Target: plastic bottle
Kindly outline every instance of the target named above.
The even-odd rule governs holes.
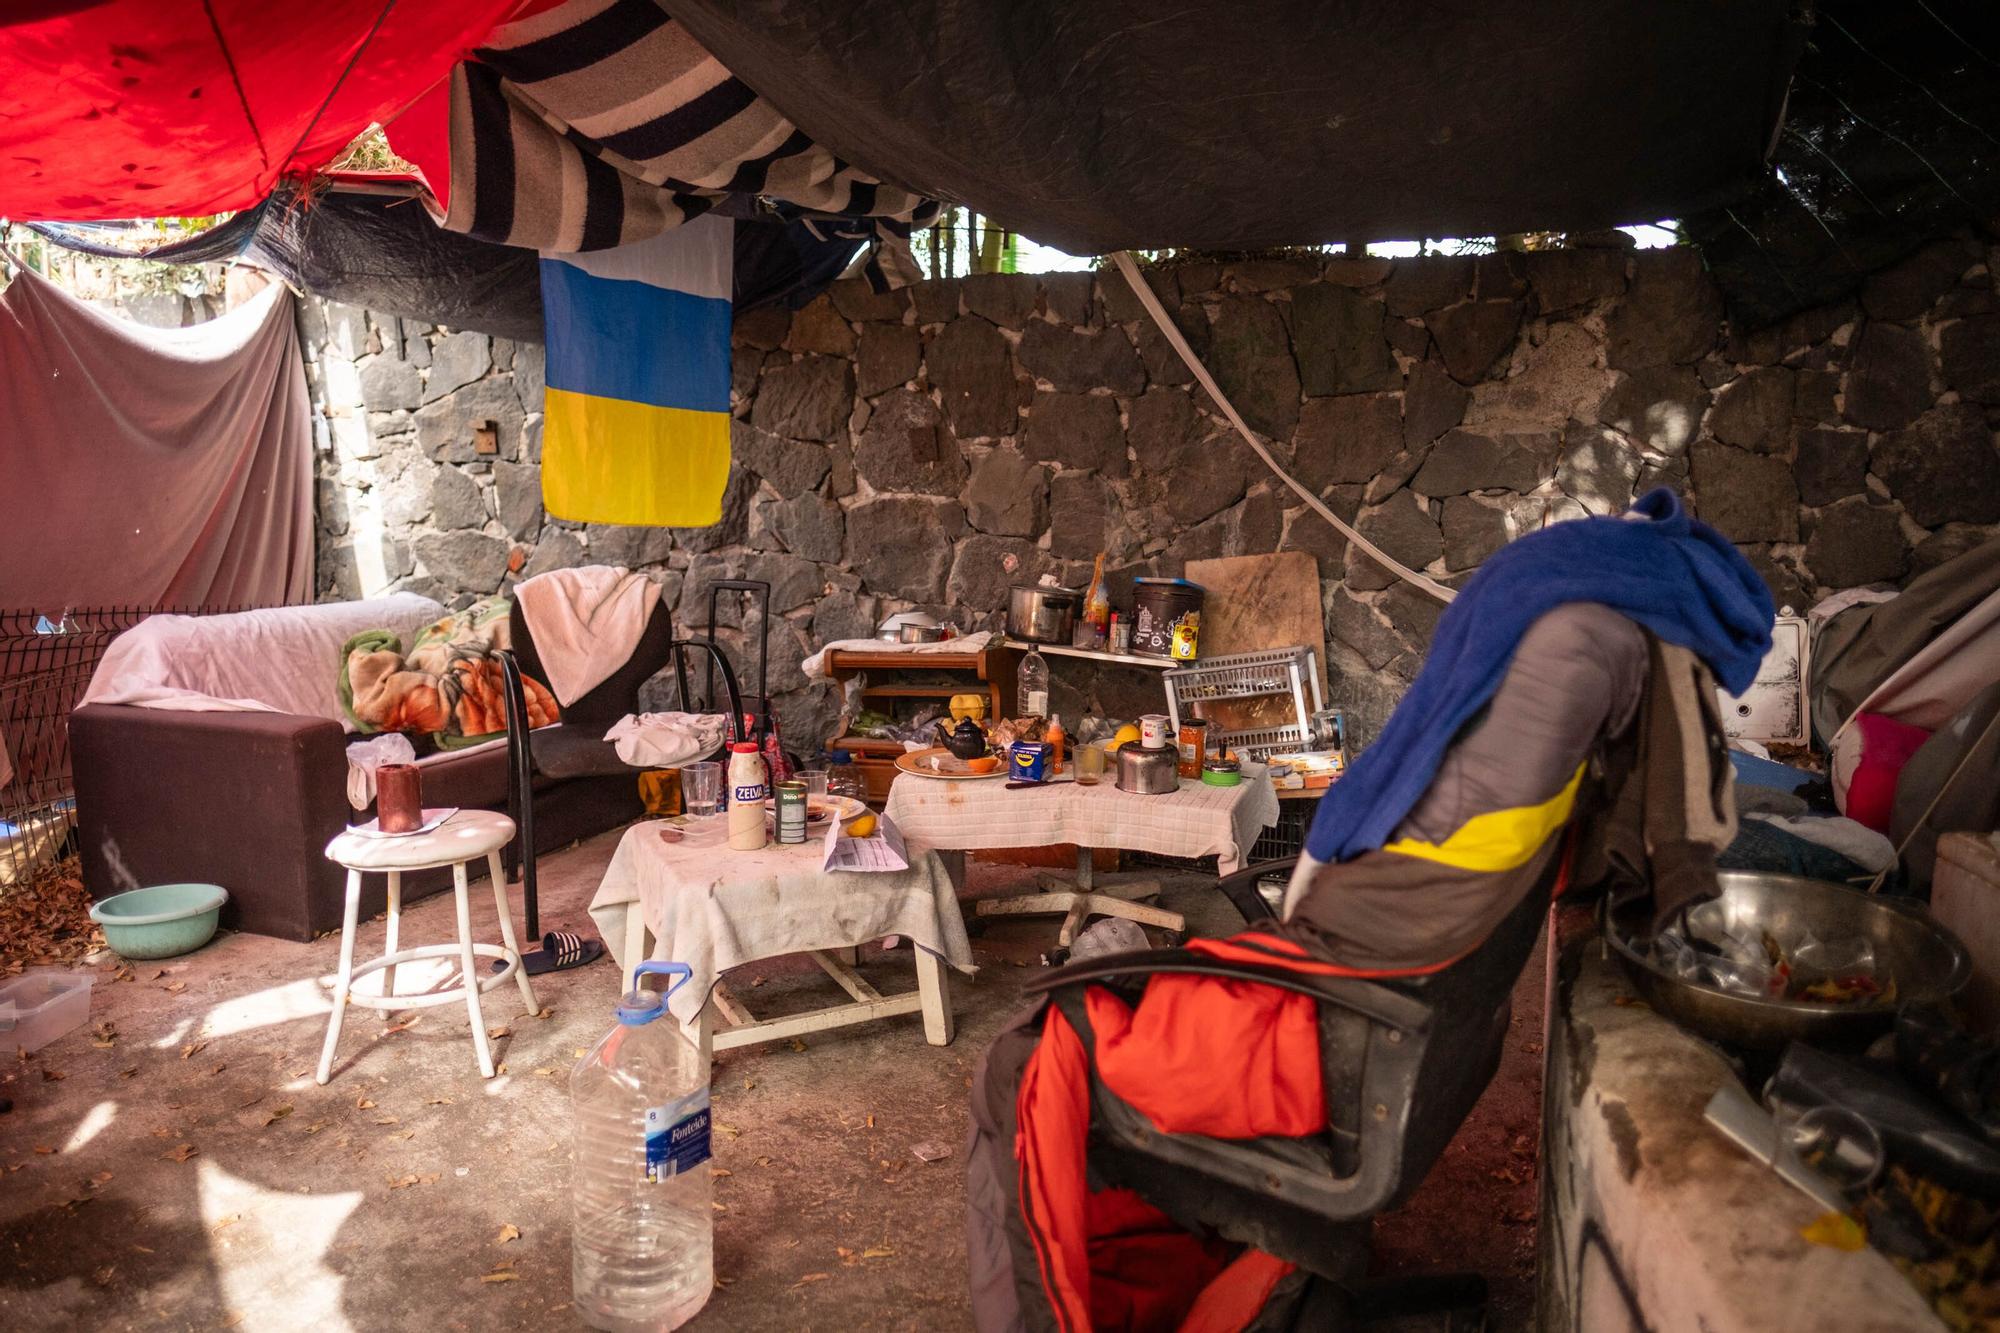
[[[731,757],[727,776],[728,796],[728,844],[731,850],[759,850],[767,845],[765,801],[769,793],[768,773],[757,742],[741,741],[730,745]]]
[[[1050,723],[1044,737],[1050,748],[1050,774],[1059,774],[1063,768],[1065,754],[1066,736],[1059,715],[1052,715]]]
[[[1018,670],[1018,716],[1048,716],[1050,670],[1047,660],[1038,651],[1031,649],[1022,657]]]
[[[574,1068],[571,1078],[574,1119],[573,1220],[573,1303],[584,1324],[615,1333],[659,1333],[679,1327],[701,1310],[713,1288],[713,1224],[708,1073],[697,1048],[668,1013],[664,996],[640,988],[620,998],[616,1025]],[[689,978],[685,963],[643,962],[636,973],[677,976],[667,995]]]
[[[866,781],[861,769],[855,764],[851,753],[843,748],[831,751],[828,772],[828,790],[830,794],[852,797],[858,801],[866,798]]]
[[[1095,558],[1092,577],[1083,602],[1081,621],[1090,627],[1092,642],[1085,646],[1097,649],[1105,648],[1108,642],[1111,614],[1108,587],[1103,573],[1105,554],[1101,551]]]

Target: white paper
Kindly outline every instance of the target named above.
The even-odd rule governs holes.
[[[426,808],[423,812],[424,822],[417,828],[401,833],[384,832],[379,827],[378,819],[372,819],[360,825],[351,826],[346,832],[365,837],[381,839],[411,837],[434,831],[459,811],[458,807]]]
[[[823,871],[888,872],[908,870],[909,866],[902,836],[892,821],[885,815],[878,817],[876,833],[866,838],[853,838],[842,831],[844,819],[833,819],[824,840]]]

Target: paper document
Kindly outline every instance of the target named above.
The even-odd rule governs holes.
[[[885,815],[878,817],[876,832],[867,838],[850,837],[842,831],[842,820],[829,820],[829,828],[824,840],[823,871],[891,872],[909,869],[903,838],[893,822]]]

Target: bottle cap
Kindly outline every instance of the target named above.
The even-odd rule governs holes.
[[[830,759],[833,764],[847,764],[853,762],[849,751],[837,749],[831,752]]]
[[[760,748],[755,742],[743,741],[730,743],[729,749],[732,753],[745,754],[757,754]]]
[[[633,1026],[642,1025],[660,1017],[667,1012],[663,997],[657,992],[645,990],[634,990],[622,995],[615,1009],[617,1020],[621,1025]]]

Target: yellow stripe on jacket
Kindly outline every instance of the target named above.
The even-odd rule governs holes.
[[[1581,764],[1566,785],[1552,797],[1540,804],[1491,811],[1471,817],[1442,843],[1406,838],[1385,845],[1382,850],[1473,872],[1507,872],[1527,862],[1570,817],[1585,768]]]
[[[703,527],[719,522],[730,459],[729,413],[655,406],[627,400],[593,396],[549,387],[545,394],[542,460],[545,509],[550,516],[567,520],[677,527]]]

